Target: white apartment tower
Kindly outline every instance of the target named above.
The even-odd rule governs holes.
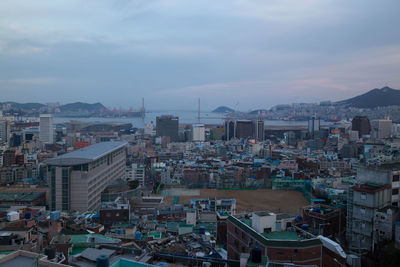
[[[49,114],[42,114],[40,115],[39,132],[39,140],[44,144],[53,144],[54,142],[54,130],[53,119],[53,115]]]
[[[193,141],[197,141],[204,142],[205,140],[205,125],[203,124],[193,124],[192,129]]]

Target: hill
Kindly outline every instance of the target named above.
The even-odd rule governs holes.
[[[351,107],[362,108],[373,108],[387,106],[396,105],[400,105],[400,91],[386,86],[380,89],[374,89],[364,94],[342,101],[336,102],[337,105],[342,105]]]
[[[60,111],[64,113],[72,112],[76,112],[83,111],[90,113],[100,113],[109,112],[109,111],[105,106],[100,103],[96,103],[92,104],[80,102],[77,102],[73,103],[67,104],[60,106]]]
[[[215,113],[229,113],[234,112],[234,110],[228,107],[224,106],[219,106],[219,107],[213,110],[212,112]]]

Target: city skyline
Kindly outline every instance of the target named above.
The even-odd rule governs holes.
[[[101,1],[81,3],[73,1],[43,1],[39,3],[2,1],[0,9],[5,11],[0,18],[0,31],[2,38],[0,45],[0,85],[3,101],[30,102],[100,102],[109,107],[141,107],[141,97],[146,98],[146,107],[150,109],[191,109],[201,96],[203,110],[211,110],[221,105],[240,110],[267,108],[277,104],[300,102],[338,101],[387,85],[393,88],[400,88],[400,78],[398,74],[400,63],[400,30],[396,25],[396,11],[400,5],[397,1],[382,1],[374,3],[338,1],[269,1],[265,3],[253,1],[190,3],[179,1]]]

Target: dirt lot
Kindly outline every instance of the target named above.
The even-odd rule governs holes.
[[[217,199],[222,198],[236,198],[236,206],[237,212],[246,211],[256,211],[267,210],[275,212],[285,212],[296,215],[300,213],[300,209],[304,206],[309,205],[308,201],[304,198],[302,193],[295,191],[283,191],[266,189],[252,190],[226,190],[204,189],[200,189],[200,195],[196,196],[179,196],[179,204],[190,204],[190,199],[197,198],[203,198],[216,197]],[[174,196],[165,196],[168,203],[173,203]]]

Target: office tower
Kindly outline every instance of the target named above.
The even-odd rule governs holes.
[[[352,121],[352,130],[354,131],[358,131],[359,135],[359,137],[362,137],[364,135],[369,135],[371,130],[370,122],[367,116],[355,116]]]
[[[308,132],[311,138],[314,138],[315,136],[315,132],[320,130],[320,118],[318,118],[315,116],[314,116],[310,118],[308,122]]]
[[[253,120],[254,131],[253,129],[254,137],[255,139],[260,141],[263,140],[264,140],[264,121],[263,119],[259,119],[254,121]]]
[[[192,127],[192,140],[194,141],[198,141],[202,142],[205,141],[205,125],[203,124],[193,124]]]
[[[239,139],[242,138],[252,138],[254,137],[253,132],[253,122],[249,120],[237,120],[236,122],[236,126],[235,137]]]
[[[4,121],[0,121],[0,143],[2,142],[7,143],[9,141],[10,133],[10,125],[8,121],[6,120],[2,120]]]
[[[101,193],[111,181],[118,179],[125,179],[126,151],[126,142],[104,142],[92,145],[45,161],[44,163],[48,165],[47,172],[47,182],[50,188],[50,206],[51,210],[66,210],[64,211],[76,210],[81,212],[95,210],[99,208],[101,203]]]
[[[371,137],[374,139],[390,138],[392,131],[392,121],[389,119],[380,119],[378,120],[373,120],[372,122]]]
[[[39,139],[42,143],[47,144],[53,144],[54,142],[54,132],[53,119],[53,115],[49,114],[42,114],[40,115],[39,132]]]
[[[168,115],[164,115],[156,118],[156,135],[161,137],[165,136],[170,137],[171,142],[177,142],[179,139],[178,131],[179,127],[179,118],[177,117],[172,116]]]
[[[225,123],[225,138],[226,140],[230,140],[234,138],[235,138],[235,134],[236,124],[234,120],[226,120]]]

